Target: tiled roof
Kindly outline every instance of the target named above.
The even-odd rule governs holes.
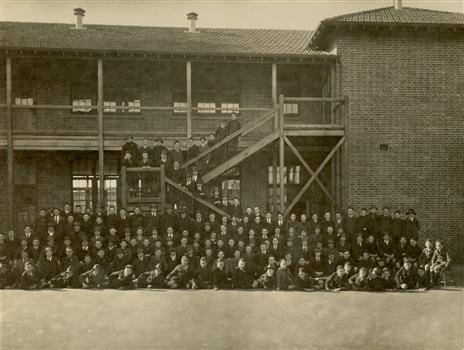
[[[316,48],[324,48],[327,35],[333,30],[334,26],[341,24],[384,25],[404,25],[422,27],[441,26],[449,27],[464,28],[464,14],[458,13],[431,10],[418,8],[404,7],[400,10],[397,10],[393,7],[387,7],[342,15],[326,19],[320,22],[319,26],[313,33],[309,42],[309,47]]]
[[[61,50],[78,51],[119,51],[168,54],[223,55],[237,56],[241,55],[250,56],[325,56],[329,53],[306,48],[312,32],[299,30],[238,29],[225,29],[199,28],[198,32],[192,33],[188,32],[187,28],[171,27],[128,26],[110,25],[85,25],[85,29],[75,29],[72,24],[52,23],[0,22],[0,48],[7,49]]]
[[[388,7],[338,16],[326,19],[322,22],[351,22],[374,23],[399,23],[422,24],[437,24],[464,25],[464,14],[458,13],[430,10],[426,9],[405,7],[400,10],[397,10],[393,7]]]

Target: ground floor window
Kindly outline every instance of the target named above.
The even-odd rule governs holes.
[[[98,177],[93,175],[74,175],[72,179],[72,199],[74,207],[78,205],[84,208],[87,207],[94,209],[97,204],[99,186]],[[117,188],[118,176],[105,176],[104,183],[104,193],[107,211],[111,205],[117,208]]]
[[[222,189],[223,197],[227,197],[228,201],[232,203],[233,199],[237,198],[240,199],[240,179],[227,179],[222,181]]]

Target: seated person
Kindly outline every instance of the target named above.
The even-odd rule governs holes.
[[[300,267],[294,279],[295,285],[295,289],[301,291],[310,291],[314,289],[314,281],[306,271],[304,268]]]
[[[15,285],[15,280],[14,275],[9,266],[6,262],[0,262],[0,289],[9,289],[14,287]]]
[[[338,265],[335,272],[327,278],[327,279],[325,283],[325,289],[328,291],[339,291],[343,290],[347,288],[347,283],[348,279],[345,273],[344,267],[342,265]]]
[[[395,291],[396,289],[396,283],[390,271],[387,267],[384,267],[382,270],[382,286],[383,290],[388,291]]]
[[[268,265],[266,269],[266,272],[259,277],[253,284],[253,288],[274,289],[276,288],[276,282],[275,271],[274,266],[270,265]]]
[[[397,272],[396,276],[397,288],[403,290],[412,289],[416,289],[417,281],[417,274],[415,270],[413,269],[411,260],[407,259],[405,259],[404,264]]]
[[[227,273],[225,269],[225,263],[223,259],[218,259],[216,262],[216,268],[213,269],[212,276],[213,287],[215,290],[220,289],[227,289],[231,288],[232,284],[231,283],[231,279]]]
[[[39,272],[30,261],[26,261],[24,264],[24,270],[20,276],[18,282],[18,286],[23,289],[38,289],[41,287],[42,277],[40,273]]]
[[[166,277],[165,281],[167,286],[172,289],[185,288],[189,289],[193,287],[194,281],[194,272],[193,267],[189,264],[189,260],[187,256],[182,256],[181,263],[176,266]]]
[[[435,244],[435,251],[434,251],[431,263],[431,280],[433,285],[437,286],[442,272],[449,267],[451,263],[451,259],[447,251],[443,247],[442,242],[437,240]]]
[[[253,277],[251,273],[247,270],[246,266],[246,262],[244,258],[240,258],[238,265],[233,271],[232,276],[232,283],[234,288],[239,289],[251,289],[252,287],[253,281]]]
[[[106,276],[105,272],[101,265],[95,264],[90,270],[85,272],[81,274],[79,278],[83,288],[104,288],[107,284],[108,280]]]
[[[369,290],[369,283],[367,270],[365,267],[361,267],[358,272],[358,273],[353,275],[349,277],[348,282],[352,289],[354,290],[361,291],[365,291]]]
[[[76,268],[72,266],[68,266],[65,271],[62,272],[55,277],[51,279],[50,283],[50,287],[53,288],[79,288],[81,287],[81,283],[79,281],[79,276],[78,276]]]
[[[200,259],[199,267],[196,272],[195,277],[195,283],[194,288],[197,289],[211,289],[213,285],[213,283],[212,272],[207,263],[207,259],[203,255]]]
[[[160,289],[164,287],[164,276],[162,272],[161,265],[157,263],[153,269],[154,270],[147,271],[143,273],[136,279],[137,287],[142,288],[151,288]]]
[[[135,277],[133,271],[132,265],[129,264],[125,266],[123,270],[116,271],[112,273],[109,277],[109,284],[111,288],[122,290],[134,289],[136,286],[135,281],[134,283]]]
[[[276,274],[276,286],[277,290],[291,290],[295,288],[295,283],[294,285],[293,277],[288,267],[287,266],[287,262],[284,258],[280,262],[280,266],[277,271]]]

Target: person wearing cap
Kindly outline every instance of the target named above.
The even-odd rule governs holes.
[[[258,277],[258,279],[253,282],[253,289],[260,288],[271,290],[276,288],[276,286],[275,267],[271,265],[268,265],[265,269],[264,273]]]
[[[96,263],[91,269],[83,273],[78,277],[82,285],[82,288],[95,288],[100,289],[106,287],[108,282],[108,279],[102,266]]]
[[[414,268],[413,267],[412,263],[409,259],[405,259],[404,262],[403,266],[397,271],[396,276],[396,280],[398,289],[404,290],[409,289],[414,289],[416,288],[417,280],[417,274]]]
[[[135,282],[136,276],[134,276],[133,269],[132,265],[128,264],[124,268],[123,270],[116,271],[110,274],[109,279],[109,286],[115,289],[124,290],[133,289],[137,287]]]
[[[404,234],[409,238],[413,237],[417,242],[419,233],[420,227],[419,221],[416,216],[416,213],[414,209],[410,208],[406,213],[407,218],[404,222]]]

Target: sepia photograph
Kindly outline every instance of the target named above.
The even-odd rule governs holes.
[[[0,0],[0,350],[404,350],[464,350],[464,0]]]

